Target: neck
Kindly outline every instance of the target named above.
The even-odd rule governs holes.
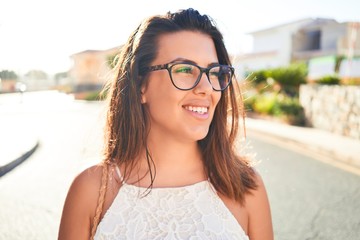
[[[176,139],[168,138],[154,138],[149,135],[148,146],[149,153],[155,165],[156,171],[156,177],[154,183],[154,187],[175,186],[180,186],[192,184],[206,179],[206,176],[201,152],[197,142],[196,141],[190,142],[186,142],[176,141]],[[140,161],[141,165],[139,175],[144,176],[148,169],[146,157],[146,151],[144,150],[143,156]],[[149,183],[149,173],[139,184],[141,185]]]

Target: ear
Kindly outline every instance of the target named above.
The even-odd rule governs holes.
[[[141,103],[144,104],[147,102],[146,99],[146,88],[144,84],[141,88]]]

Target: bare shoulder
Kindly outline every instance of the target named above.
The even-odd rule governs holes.
[[[245,206],[249,216],[248,234],[250,239],[254,240],[258,239],[265,240],[273,240],[273,232],[271,216],[270,206],[265,185],[259,173],[256,173],[256,177],[255,179],[258,186],[256,190],[252,190],[251,193],[246,196],[245,202]]]
[[[93,185],[96,184],[100,187],[102,174],[103,172],[103,165],[99,164],[87,168],[77,175],[74,180],[71,186],[72,187],[79,187],[85,190],[90,190],[95,189],[99,190]]]
[[[103,166],[99,165],[95,165],[88,168],[75,177],[69,189],[65,202],[62,215],[59,232],[59,239],[84,239],[89,237],[91,222],[95,213],[96,208],[99,195],[99,190],[101,185],[101,181],[103,169]]]
[[[103,166],[99,164],[100,165],[95,165],[88,168],[84,170],[79,174],[75,178],[72,183],[69,190],[67,198],[75,197],[73,200],[77,202],[85,201],[81,204],[87,205],[92,204],[96,205],[99,193],[99,189],[101,185],[101,181],[103,170]]]

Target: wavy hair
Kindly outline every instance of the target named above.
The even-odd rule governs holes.
[[[147,138],[149,131],[149,115],[141,103],[141,88],[147,81],[146,74],[143,74],[142,69],[150,65],[155,58],[159,47],[158,40],[160,35],[182,31],[191,31],[200,32],[211,37],[214,43],[219,63],[231,65],[230,59],[224,44],[223,37],[212,19],[206,15],[202,15],[197,11],[191,8],[173,13],[151,17],[143,21],[131,35],[119,54],[116,69],[116,77],[110,83],[106,89],[108,93],[108,108],[105,131],[104,162],[110,164],[118,164],[124,166],[124,180],[128,178],[136,163],[142,151],[146,149],[148,164],[148,170],[153,183],[156,169],[147,148]],[[210,181],[217,191],[244,204],[244,195],[252,189],[256,189],[255,173],[247,158],[236,154],[235,144],[238,131],[239,114],[244,119],[243,103],[238,82],[233,80],[227,90],[223,92],[216,108],[213,119],[206,137],[198,142],[203,155],[204,164]],[[148,191],[153,186],[151,182]]]

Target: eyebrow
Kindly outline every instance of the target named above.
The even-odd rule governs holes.
[[[180,58],[177,58],[173,60],[170,63],[169,61],[170,65],[172,63],[188,63],[196,65],[199,65],[194,61],[189,59],[178,57]],[[215,62],[208,64],[207,67],[211,67],[216,65],[220,65],[219,64],[218,62]]]

